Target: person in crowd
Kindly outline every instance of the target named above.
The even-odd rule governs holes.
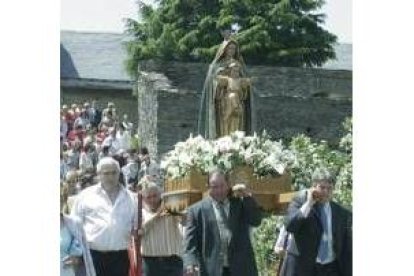
[[[72,130],[73,128],[73,124],[75,120],[74,113],[70,112],[70,110],[66,104],[65,103],[62,107],[62,115],[66,122],[68,126],[68,132]]]
[[[77,125],[74,129],[69,132],[67,136],[67,140],[70,142],[74,142],[76,140],[80,140],[83,144],[83,141],[86,136],[86,132],[82,125]]]
[[[67,215],[64,211],[67,198],[67,187],[62,187],[60,198],[60,204],[61,208],[60,217],[60,276],[94,276],[96,275],[88,245],[87,245],[83,229],[78,219]]]
[[[100,153],[99,152],[98,158],[98,162],[102,159],[106,157],[111,157],[111,156],[109,152],[109,146],[103,146]]]
[[[123,114],[123,119],[121,123],[124,124],[126,130],[131,131],[133,127],[133,123],[128,120],[128,116],[127,114]]]
[[[65,180],[63,183],[63,187],[66,191],[67,198],[65,199],[66,207],[64,208],[67,208],[65,213],[70,213],[70,211],[72,207],[77,194],[81,189],[79,181],[79,175],[77,171],[74,170],[70,171],[66,174]]]
[[[93,185],[94,183],[94,174],[90,173],[86,173],[79,176],[79,182],[81,190],[82,190],[88,187]]]
[[[161,190],[156,183],[149,181],[144,181],[142,187],[143,208],[142,213],[143,223],[139,233],[141,236],[141,250],[143,258],[143,271],[145,276],[183,276],[183,265],[181,257],[182,253],[183,229],[181,216],[177,215],[173,215],[165,209],[161,199]]]
[[[140,154],[141,166],[139,174],[139,179],[145,178],[149,180],[153,181],[160,185],[160,170],[158,165],[155,161],[151,159],[148,149],[144,146],[141,150]]]
[[[140,145],[138,134],[136,134],[136,130],[133,128],[132,128],[130,133],[131,135],[130,144],[129,148],[134,150],[139,151]]]
[[[137,231],[137,221],[138,217],[137,198],[119,183],[120,166],[112,157],[105,157],[100,160],[97,165],[97,172],[99,179],[99,183],[83,190],[76,198],[71,214],[75,217],[79,217],[86,234],[86,240],[89,246],[97,276],[128,276],[129,268],[128,247],[133,233]]]
[[[193,205],[188,210],[186,221],[186,228],[184,240],[184,267],[186,275],[215,276],[233,275],[242,276],[257,276],[258,274],[253,250],[249,235],[250,227],[255,227],[260,225],[262,217],[259,207],[249,192],[242,186],[232,194],[226,174],[219,171],[214,171],[209,174],[208,181],[208,192],[209,196]]]
[[[85,139],[85,144],[82,151],[80,155],[79,164],[79,170],[83,173],[93,173],[95,168],[94,164],[95,152],[95,148],[92,141],[89,139]]]
[[[93,100],[91,104],[90,111],[89,115],[91,119],[91,123],[93,128],[98,128],[99,125],[101,121],[102,116],[102,112],[98,107],[96,103],[96,100]]]
[[[294,238],[291,243],[295,243],[295,245],[287,248],[286,267],[289,273],[283,274],[289,276],[299,275],[304,276],[352,276],[352,213],[332,200],[332,193],[334,185],[334,178],[327,168],[317,168],[312,175],[312,186],[310,189],[300,192],[290,203],[284,223],[287,231],[291,233]]]
[[[79,126],[83,127],[81,128],[83,129],[87,129],[89,127],[90,123],[88,116],[88,114],[86,110],[82,110],[79,117],[75,120],[74,125],[75,129],[76,128]]]
[[[69,152],[70,148],[70,146],[68,142],[64,142],[63,144],[62,142],[61,149],[62,152],[65,156],[66,154],[66,163],[67,161],[67,156]]]
[[[135,185],[138,181],[139,166],[138,161],[135,150],[129,150],[127,156],[127,164],[122,167],[121,172],[122,170],[123,182],[129,190],[135,190]]]
[[[91,132],[84,140],[84,147],[87,145],[91,146],[90,147],[88,153],[89,154],[93,164],[93,166],[95,169],[98,161],[99,152],[98,147],[96,139],[95,141],[96,134],[94,130],[91,130]]]
[[[284,225],[280,228],[279,232],[278,237],[275,243],[273,250],[275,254],[282,255],[285,253],[286,253],[286,249],[289,238],[289,234],[286,230],[285,226]]]
[[[116,110],[115,108],[115,104],[112,102],[108,102],[107,108],[104,109],[102,113],[102,117],[108,117],[109,114],[110,116],[110,117],[116,120],[117,116]]]
[[[117,138],[116,134],[117,132],[115,127],[111,127],[108,131],[109,133],[108,138],[107,136],[103,142],[103,147],[108,146],[109,148],[109,152],[110,156],[120,155],[121,145],[120,139]]]
[[[78,170],[79,168],[79,161],[82,147],[82,143],[80,140],[76,140],[73,142],[73,146],[69,149],[68,154],[67,164],[69,168],[69,170]]]
[[[76,103],[72,103],[71,106],[71,110],[70,108],[69,112],[74,119],[75,121],[78,116],[79,118],[80,113],[80,109],[79,109],[77,104]]]
[[[60,157],[60,180],[63,181],[65,180],[65,177],[67,173],[69,170],[69,166],[67,164],[67,153],[65,153],[62,151],[61,150]]]
[[[99,152],[100,150],[103,142],[108,135],[108,127],[107,129],[106,125],[102,125],[98,130],[97,134],[95,136],[96,144],[96,148]]]
[[[61,115],[60,124],[60,137],[62,142],[66,142],[67,138],[67,135],[69,131],[68,123],[67,122],[65,116],[64,117],[62,113]]]
[[[85,112],[87,120],[88,120],[91,125],[94,119],[93,114],[94,116],[94,113],[91,108],[91,106],[89,102],[85,102],[83,105],[83,111]]]
[[[130,142],[131,138],[129,130],[126,129],[126,125],[124,123],[120,123],[119,126],[118,130],[116,134],[116,138],[118,139],[120,145],[120,150],[124,151],[125,152],[129,150],[130,148]]]
[[[288,250],[292,252],[295,252],[295,254],[299,254],[298,253],[295,242],[293,241],[294,237],[291,233],[287,232],[286,228],[283,224],[280,229],[278,237],[276,242],[274,246],[274,253],[278,255],[279,255],[281,264],[279,264],[280,270],[279,276],[293,275],[297,275],[295,271],[295,267],[289,266],[288,268],[286,260],[287,249]]]
[[[102,122],[103,122],[109,126],[110,127],[115,127],[116,125],[117,120],[116,119],[114,115],[113,116],[113,111],[111,110],[109,110],[105,115],[102,120]]]

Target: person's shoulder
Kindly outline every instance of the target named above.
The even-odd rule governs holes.
[[[122,187],[122,191],[125,192],[126,196],[130,199],[132,203],[136,203],[134,202],[138,201],[138,194],[135,192],[134,192],[123,186]]]
[[[188,209],[190,211],[194,212],[198,212],[205,208],[209,202],[210,200],[207,198],[205,198],[191,205]]]
[[[98,183],[87,187],[80,192],[77,196],[79,198],[81,198],[92,194],[96,194],[97,192],[101,187],[102,186]]]
[[[65,222],[69,223],[68,222],[74,225],[81,225],[81,220],[78,216],[71,214],[63,214],[63,217],[65,221]]]
[[[331,207],[335,208],[335,209],[343,215],[346,216],[352,216],[352,211],[348,209],[339,203],[334,201],[331,201]]]
[[[137,198],[137,193],[133,192],[126,188],[122,186],[122,188],[126,193],[129,197],[133,198]]]
[[[232,205],[242,204],[243,200],[240,198],[234,196],[230,196],[229,198],[228,196],[229,203]]]

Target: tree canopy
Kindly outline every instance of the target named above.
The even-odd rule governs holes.
[[[234,36],[240,45],[244,59],[248,64],[305,67],[320,66],[329,59],[336,57],[333,46],[338,38],[321,27],[325,19],[325,15],[317,12],[324,5],[324,0],[159,0],[155,2],[155,7],[138,1],[141,20],[127,19],[126,24],[126,31],[135,38],[127,44],[128,57],[127,68],[129,73],[135,74],[139,60],[151,59],[210,62],[223,39],[221,31],[233,29]]]

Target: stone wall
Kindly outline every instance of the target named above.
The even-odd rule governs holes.
[[[114,102],[119,115],[122,115],[124,113],[128,114],[129,120],[134,123],[134,126],[137,126],[138,121],[137,98],[132,95],[132,89],[128,90],[102,89],[74,88],[69,88],[61,87],[61,93],[60,95],[61,105],[65,104],[69,105],[73,103],[80,104],[87,102],[91,103],[92,99],[97,101],[97,106],[102,109],[106,107],[108,102]]]
[[[152,157],[156,157],[158,152],[157,149],[158,140],[157,131],[158,116],[157,115],[158,109],[157,92],[156,83],[163,83],[163,80],[158,79],[158,74],[143,74],[143,76],[139,77],[137,82],[138,86],[137,88],[138,98],[138,115],[139,119],[138,130],[138,136],[140,137],[140,141],[141,145],[147,147],[151,156]]]
[[[289,138],[300,133],[305,133],[313,137],[334,142],[341,136],[342,122],[346,116],[352,116],[352,71],[335,71],[318,69],[285,68],[262,66],[248,66],[248,74],[252,79],[254,91],[256,97],[257,123],[257,131],[267,130],[275,138]],[[200,98],[205,76],[208,68],[208,64],[148,61],[140,64],[140,75],[138,84],[139,98],[139,133],[144,145],[157,152],[156,155],[160,155],[173,148],[174,144],[185,139],[192,133],[196,134]]]

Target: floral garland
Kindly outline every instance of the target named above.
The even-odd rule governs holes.
[[[177,143],[172,151],[168,152],[161,162],[161,168],[166,171],[166,176],[173,179],[185,177],[190,171],[195,169],[203,174],[207,174],[210,170],[219,169],[225,172],[229,172],[236,167],[245,165],[252,166],[256,176],[264,176],[270,174],[282,175],[287,168],[292,166],[295,162],[295,155],[279,141],[272,141],[265,131],[261,135],[245,136],[245,132],[237,131],[230,135],[219,138],[215,140],[206,140],[201,135],[194,137],[191,135],[186,141]]]

